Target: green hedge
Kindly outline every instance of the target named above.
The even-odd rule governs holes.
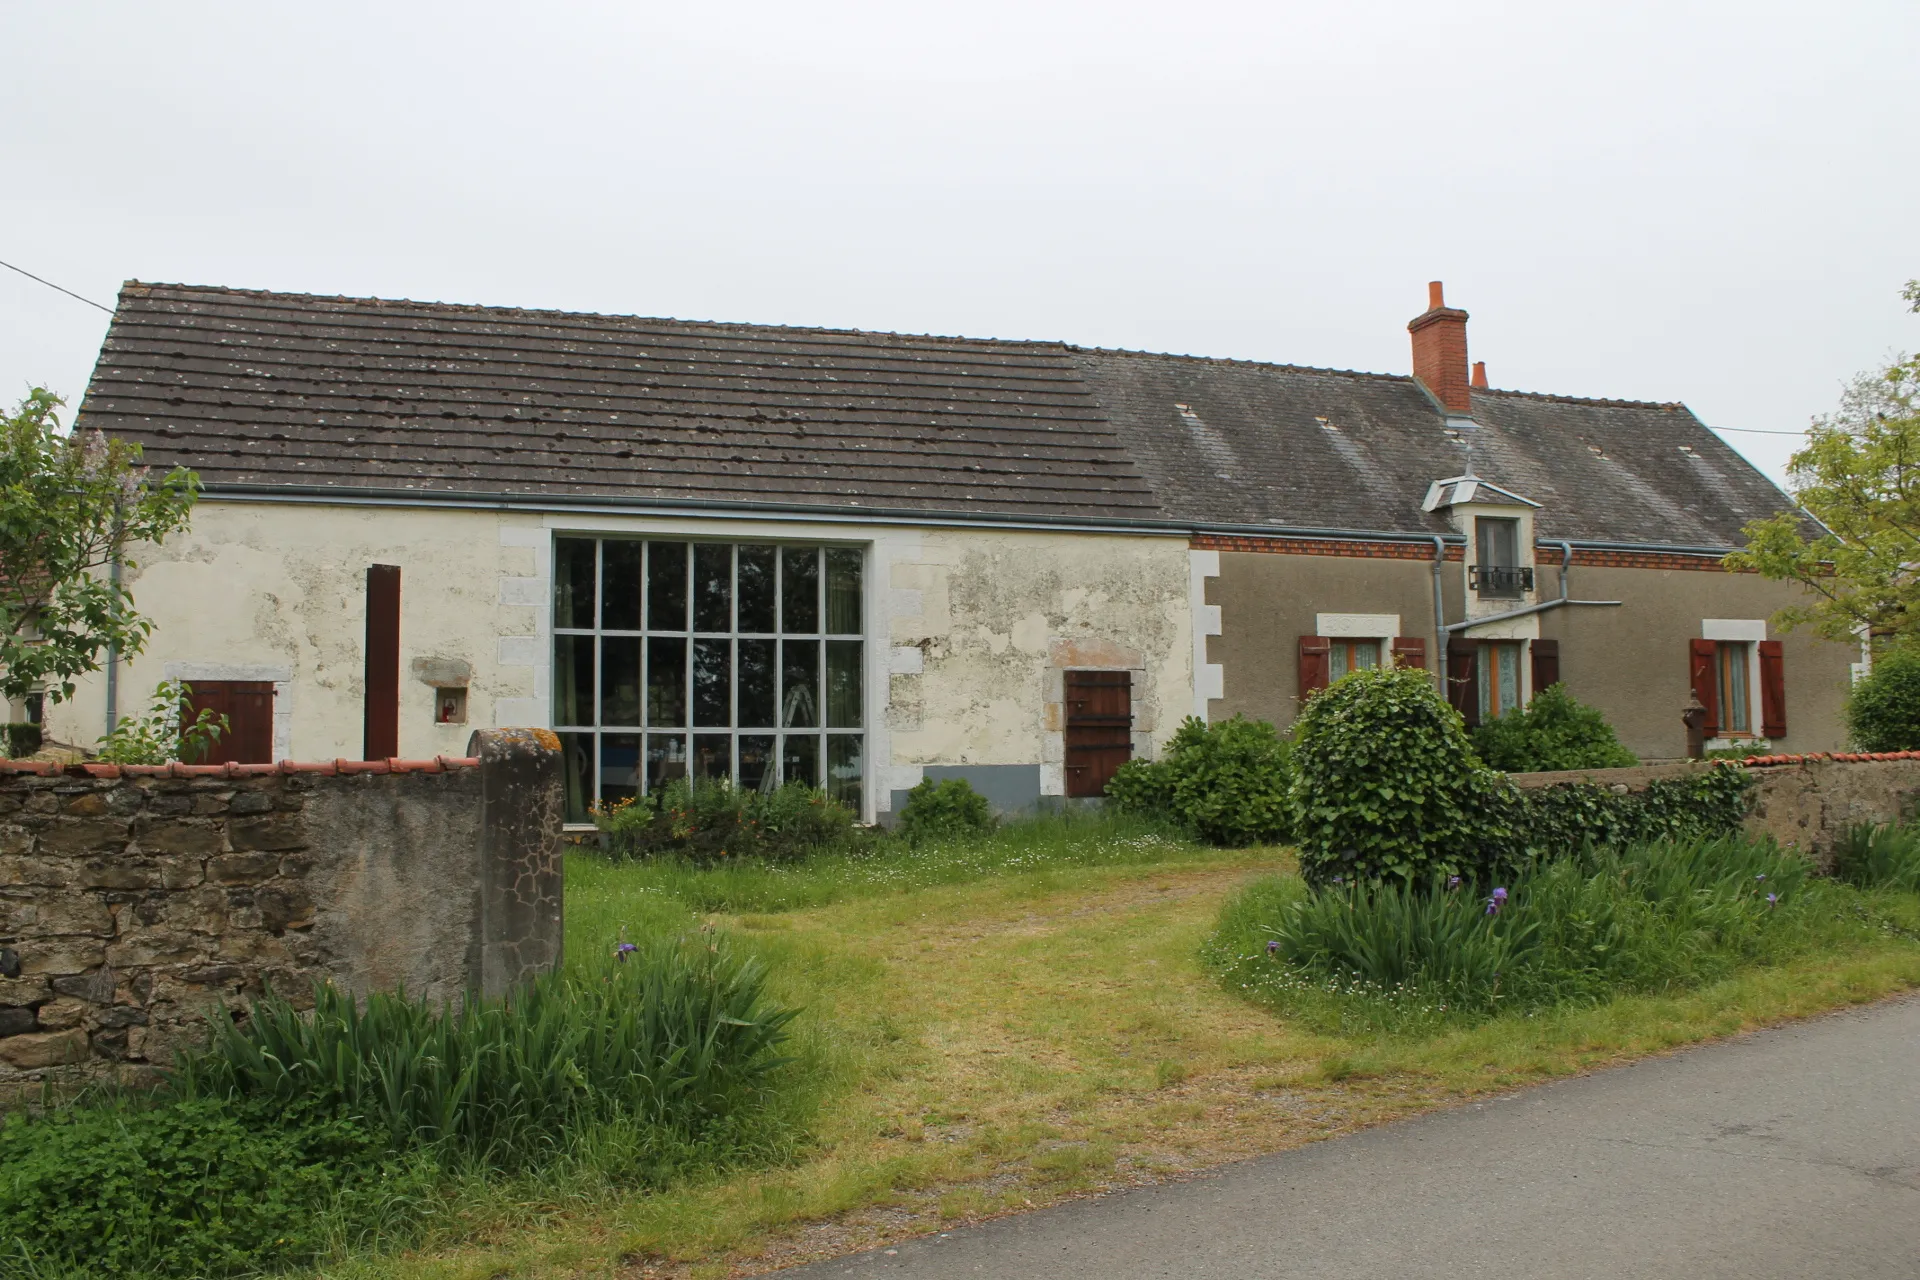
[[[1708,840],[1735,835],[1748,809],[1751,777],[1737,765],[1719,764],[1681,777],[1652,780],[1643,791],[1616,794],[1607,786],[1594,783],[1575,783],[1531,789],[1510,788],[1511,817],[1506,819],[1526,860],[1550,859],[1577,852],[1586,846],[1618,848],[1646,842]]]

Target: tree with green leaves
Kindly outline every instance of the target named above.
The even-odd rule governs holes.
[[[62,399],[36,387],[10,416],[0,417],[0,697],[17,698],[39,690],[55,703],[73,696],[76,676],[100,669],[109,650],[137,655],[152,630],[152,622],[135,611],[131,591],[108,569],[113,563],[135,567],[128,550],[142,543],[157,543],[186,526],[199,489],[195,474],[179,467],[156,481],[139,463],[139,446],[92,431],[66,431],[58,421]]]
[[[1783,513],[1746,525],[1747,547],[1724,558],[1727,568],[1756,571],[1771,579],[1797,582],[1809,590],[1809,600],[1776,615],[1783,627],[1807,624],[1830,639],[1848,642],[1864,631],[1879,639],[1920,639],[1920,354],[1858,376],[1843,394],[1838,411],[1814,419],[1806,444],[1788,461],[1789,492],[1823,528],[1812,529],[1798,513]],[[1920,313],[1920,280],[1908,282],[1902,295]]]

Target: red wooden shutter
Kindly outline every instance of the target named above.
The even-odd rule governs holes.
[[[1455,637],[1449,640],[1447,656],[1447,686],[1448,700],[1463,717],[1468,728],[1479,725],[1479,700],[1478,671],[1480,645],[1477,641]]]
[[[1330,644],[1327,638],[1303,634],[1299,639],[1299,698],[1303,701],[1315,692],[1325,689],[1329,683],[1330,661]]]
[[[1760,667],[1761,689],[1762,731],[1767,738],[1782,738],[1787,734],[1785,703],[1782,641],[1766,640],[1757,644]]]
[[[1690,641],[1690,678],[1694,697],[1706,708],[1707,714],[1703,732],[1709,738],[1717,736],[1720,725],[1718,698],[1718,643],[1712,640],[1694,639]]]
[[[1131,757],[1131,693],[1130,672],[1070,670],[1064,673],[1066,794],[1070,797],[1095,797],[1103,795],[1106,784]]]
[[[207,681],[188,684],[193,693],[182,715],[183,727],[196,721],[203,708],[228,719],[227,728],[208,750],[196,753],[196,758],[184,763],[271,763],[273,759],[273,687],[271,682],[231,681]]]
[[[1426,646],[1424,637],[1397,637],[1392,642],[1392,653],[1395,665],[1424,670],[1426,666]]]
[[[398,756],[398,712],[400,677],[400,567],[374,564],[367,569],[366,600],[366,638],[364,660],[363,760],[383,759]]]
[[[1535,695],[1560,681],[1560,665],[1557,639],[1536,639],[1531,642],[1532,690]]]

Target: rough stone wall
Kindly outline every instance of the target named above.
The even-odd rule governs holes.
[[[1755,780],[1751,807],[1742,829],[1751,836],[1771,836],[1783,846],[1798,847],[1824,868],[1830,867],[1836,845],[1850,826],[1905,821],[1920,813],[1920,755],[1901,752],[1899,758],[1772,757],[1783,762],[1747,766]],[[1674,777],[1714,765],[1676,764],[1627,768],[1509,775],[1518,786],[1534,788],[1584,781],[1609,786],[1621,792],[1641,791],[1655,778]]]
[[[145,1083],[170,1062],[174,1047],[204,1035],[204,1015],[215,1005],[237,1010],[269,988],[302,1001],[320,979],[360,992],[397,989],[452,1000],[473,989],[498,990],[559,960],[561,929],[558,745],[509,732],[479,734],[479,758],[265,766],[53,767],[0,764],[0,1099],[89,1078]]]

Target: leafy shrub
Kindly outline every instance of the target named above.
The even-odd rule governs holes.
[[[551,1159],[562,1141],[608,1125],[623,1132],[630,1152],[625,1176],[644,1178],[676,1164],[693,1144],[718,1139],[734,1141],[761,1106],[794,1012],[767,999],[765,969],[720,947],[666,940],[643,946],[622,943],[615,961],[540,976],[502,1000],[471,999],[459,1010],[396,994],[372,994],[361,1005],[336,987],[320,986],[310,1015],[279,996],[256,1001],[244,1023],[216,1018],[210,1046],[178,1058],[171,1083],[183,1098],[260,1100],[355,1115],[395,1149],[422,1146],[439,1158],[508,1171],[536,1167]]]
[[[1920,649],[1910,645],[1896,645],[1875,656],[1871,672],[1852,687],[1844,710],[1852,739],[1858,749],[1869,752],[1920,750]]]
[[[1598,709],[1579,703],[1560,683],[1536,692],[1529,705],[1502,715],[1474,729],[1471,742],[1485,764],[1505,772],[1521,772],[1622,767],[1638,764],[1637,758],[1620,744],[1614,731]]]
[[[956,778],[937,781],[927,777],[911,790],[900,815],[900,831],[912,843],[931,837],[977,834],[994,828],[995,819],[988,801],[964,779]]]
[[[1504,825],[1512,805],[1500,803],[1500,779],[1473,755],[1461,717],[1439,697],[1425,673],[1412,668],[1377,668],[1353,672],[1307,701],[1294,730],[1292,808],[1302,874],[1310,885],[1394,879],[1415,887],[1453,875],[1473,876],[1508,854],[1513,833]]]
[[[4,750],[5,758],[18,759],[29,757],[39,750],[43,743],[43,734],[41,725],[28,722],[11,722],[4,724],[4,739],[0,739],[0,750]]]
[[[1128,761],[1107,784],[1106,795],[1123,811],[1165,818],[1186,826],[1212,844],[1238,846],[1286,840],[1290,829],[1289,791],[1291,772],[1288,747],[1270,723],[1235,717],[1212,725],[1189,716],[1172,738],[1161,761]]]
[[[1604,785],[1576,782],[1543,788],[1508,788],[1507,799],[1517,833],[1516,844],[1525,848],[1532,858],[1553,858],[1577,852],[1585,845],[1620,847],[1639,842],[1711,839],[1734,835],[1746,814],[1751,776],[1736,765],[1718,765],[1679,777],[1653,779],[1643,791],[1617,794]]]
[[[1920,830],[1903,824],[1860,824],[1850,827],[1836,846],[1834,871],[1838,878],[1864,889],[1892,888],[1912,892],[1920,891]]]
[[[149,1105],[76,1106],[39,1117],[16,1116],[0,1125],[0,1239],[9,1242],[0,1272],[33,1275],[61,1268],[88,1275],[199,1277],[303,1263],[319,1251],[331,1222],[377,1221],[428,1195],[433,1180],[429,1170],[395,1156],[384,1135],[326,1108],[261,1100],[235,1105],[222,1100],[200,1099]]]
[[[849,840],[855,825],[854,813],[819,790],[794,782],[769,792],[736,788],[724,780],[675,780],[656,793],[622,801],[591,815],[615,856],[638,857],[673,854],[700,863],[752,856],[778,860],[796,859]]]
[[[1821,904],[1830,887],[1809,885],[1806,860],[1767,841],[1725,839],[1637,844],[1625,849],[1594,849],[1528,870],[1499,886],[1443,881],[1424,886],[1396,882],[1315,889],[1282,879],[1254,884],[1224,909],[1212,946],[1228,982],[1263,999],[1312,1011],[1313,1002],[1332,995],[1343,1016],[1370,1004],[1373,1020],[1392,1022],[1411,1006],[1426,1012],[1489,1012],[1500,1007],[1536,1008],[1625,992],[1676,989],[1721,978],[1734,967],[1790,948],[1817,918],[1834,914]]]
[[[144,715],[123,717],[101,741],[97,758],[108,763],[146,765],[163,764],[172,761],[201,762],[211,755],[219,739],[229,729],[228,718],[203,708],[191,723],[183,723],[185,712],[191,709],[192,687],[184,682],[162,681],[156,688]]]

